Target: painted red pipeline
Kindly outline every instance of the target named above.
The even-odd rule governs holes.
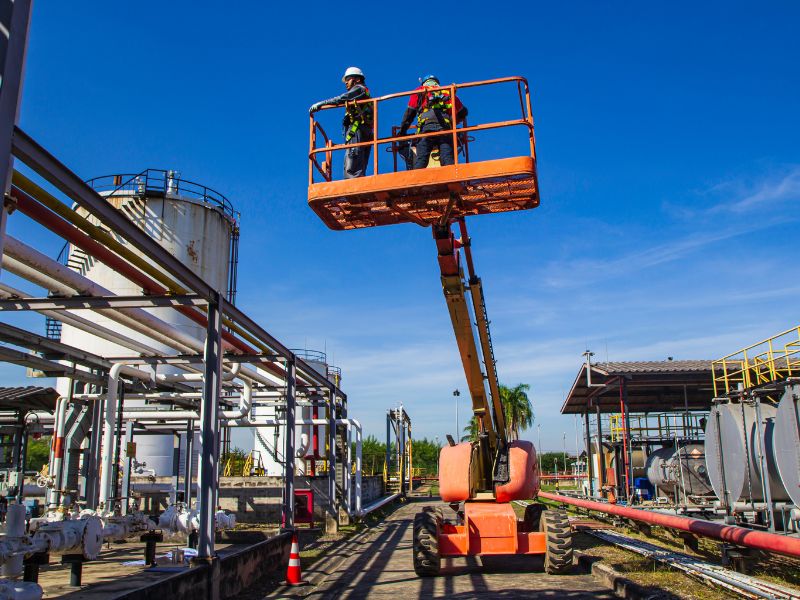
[[[20,211],[93,256],[143,288],[146,293],[163,295],[169,294],[169,290],[139,271],[120,257],[45,207],[19,188],[13,187],[11,194],[17,201],[17,205]],[[256,350],[227,331],[222,331],[222,338],[229,346],[249,354],[256,354]],[[207,327],[207,319],[190,306],[177,306],[176,309],[199,325]],[[277,375],[284,376],[285,372],[275,365],[264,363],[263,367]]]
[[[672,529],[686,531],[700,536],[713,538],[738,545],[800,558],[800,538],[752,530],[743,527],[717,524],[708,521],[638,509],[574,498],[540,491],[538,496],[550,500],[622,517]]]

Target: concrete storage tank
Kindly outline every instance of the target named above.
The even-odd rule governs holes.
[[[682,446],[679,450],[672,446],[658,449],[649,456],[646,464],[647,477],[651,484],[665,494],[673,499],[676,493],[680,496],[706,496],[714,493],[708,476],[705,458],[705,449],[703,444],[693,443]]]
[[[230,292],[235,278],[235,245],[238,238],[237,214],[224,196],[204,186],[180,179],[177,172],[150,169],[137,175],[116,175],[92,179],[88,183],[165,249],[217,289]],[[69,246],[68,266],[117,295],[137,295],[143,293],[141,288],[78,248]],[[159,475],[172,474],[173,452],[173,439],[171,435],[144,435],[137,437],[137,459],[144,462]],[[105,357],[132,356],[131,350],[64,324],[61,333],[61,341]],[[205,329],[172,308],[155,308],[146,310],[181,331],[201,341],[205,339]],[[143,336],[95,312],[92,317],[95,322],[167,354],[174,354],[175,350]],[[103,226],[96,218],[79,207],[76,212],[96,225]],[[175,367],[159,366],[158,371],[162,375],[181,371]],[[116,238],[138,256],[143,256],[122,238]],[[66,394],[67,381],[59,381],[59,393]],[[142,405],[143,401],[126,401],[126,406]]]
[[[778,473],[775,458],[773,440],[775,429],[776,407],[767,403],[762,403],[760,409],[762,414],[761,437],[759,442],[754,405],[739,403],[716,404],[711,410],[705,432],[706,448],[706,465],[714,492],[719,499],[730,504],[739,501],[763,501],[762,474],[759,457],[759,447],[763,445],[767,472],[766,477],[773,501],[787,501],[789,497]],[[726,487],[728,494],[723,493]],[[725,483],[723,487],[723,474]]]
[[[783,484],[791,500],[796,506],[800,507],[800,385],[793,385],[786,388],[778,406],[775,419],[774,446],[774,452],[778,470]]]

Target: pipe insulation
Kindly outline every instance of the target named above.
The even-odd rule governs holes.
[[[677,516],[569,497],[540,491],[538,496],[549,500],[634,520],[640,521],[670,529],[676,529],[704,537],[708,537],[738,545],[771,552],[775,552],[789,556],[800,557],[800,538],[753,530],[737,526],[723,525],[703,520]]]
[[[75,295],[98,296],[116,296],[112,292],[12,237],[6,236],[2,261],[3,267],[15,274],[47,289],[69,296]],[[203,352],[203,343],[195,338],[179,331],[165,322],[140,308],[124,308],[122,309],[94,309],[99,313],[104,314],[122,324],[163,344],[182,351]]]

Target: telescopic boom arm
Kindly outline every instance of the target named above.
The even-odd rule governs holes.
[[[443,292],[447,303],[472,402],[473,413],[479,420],[479,444],[488,456],[487,467],[492,469],[492,475],[483,477],[484,481],[506,482],[508,477],[502,466],[507,444],[505,416],[500,398],[499,386],[481,281],[475,273],[472,258],[470,241],[464,220],[458,219],[462,239],[456,239],[449,225],[435,225],[432,230],[437,246]],[[467,267],[468,279],[464,275],[459,252],[460,247],[464,251]]]

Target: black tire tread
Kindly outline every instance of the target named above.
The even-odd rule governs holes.
[[[542,512],[539,531],[546,533],[545,571],[549,574],[559,575],[568,573],[572,570],[573,562],[572,533],[566,512],[558,510],[548,510]]]
[[[416,574],[423,577],[431,577],[439,574],[441,560],[438,542],[440,523],[439,514],[442,512],[427,508],[416,514],[414,519],[413,542],[413,561]]]

